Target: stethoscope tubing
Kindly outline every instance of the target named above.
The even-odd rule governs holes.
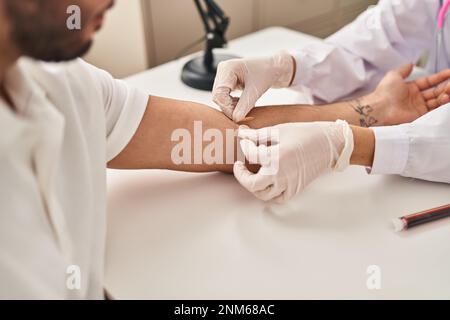
[[[437,21],[437,28],[436,43],[435,64],[434,71],[436,72],[440,71],[439,68],[439,58],[442,53],[442,49],[444,49],[444,59],[446,59],[447,66],[449,66],[446,46],[444,37],[443,35],[446,17],[450,7],[450,0],[439,0],[440,6]]]

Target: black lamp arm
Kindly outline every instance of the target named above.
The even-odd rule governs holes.
[[[221,47],[226,44],[225,33],[229,24],[229,18],[225,14],[221,8],[212,0],[203,0],[204,4],[203,7],[199,0],[194,0],[196,6],[203,23],[208,39],[213,40],[209,45],[213,48]],[[212,27],[210,23],[210,22],[212,22]],[[210,39],[212,37],[215,39]]]
[[[229,23],[229,19],[225,14],[223,10],[219,7],[215,1],[211,0],[204,0],[207,6],[209,13],[210,16],[214,23],[215,27],[217,31],[225,32],[228,27]]]
[[[222,48],[228,43],[225,36],[230,20],[214,0],[193,0],[202,20],[206,33],[206,45],[203,57],[196,57],[188,61],[183,67],[181,78],[184,83],[193,88],[210,91],[212,90],[217,68],[220,62],[232,59],[239,58],[233,55],[221,53],[212,53],[215,48]]]
[[[194,0],[196,6],[203,23],[206,31],[207,33],[211,32],[211,29],[208,20],[208,16],[207,14],[200,3],[200,0]]]

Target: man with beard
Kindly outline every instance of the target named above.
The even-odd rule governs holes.
[[[209,171],[233,172],[233,163],[193,163],[175,164],[170,157],[174,144],[170,136],[178,127],[192,132],[196,121],[202,121],[204,130],[211,128],[224,132],[231,129],[239,129],[237,125],[220,112],[200,104],[157,97],[150,97],[78,58],[88,51],[95,32],[101,28],[106,11],[114,4],[109,0],[0,0],[0,294],[0,298],[75,298],[102,299],[106,219],[106,167],[127,169],[150,168],[204,172]],[[333,157],[343,158],[355,164],[370,165],[373,158],[374,140],[371,129],[360,127],[360,116],[354,112],[354,101],[322,106],[292,106],[259,108],[253,111],[254,121],[249,123],[250,127],[264,127],[285,122],[304,121],[332,121],[343,119],[347,121],[320,123],[335,140]],[[386,125],[411,121],[450,100],[445,86],[436,86],[450,76],[448,71],[414,82],[404,82],[411,70],[411,65],[387,75],[376,91],[361,99],[373,106],[370,116],[377,119],[371,124]],[[77,5],[81,13],[81,29],[71,30],[67,26],[67,7]],[[68,281],[68,273],[80,271],[79,283],[73,287]],[[354,134],[351,143],[338,134],[343,131]],[[354,153],[342,152],[351,147]],[[234,149],[230,158],[236,158]],[[431,97],[430,90],[438,94]]]

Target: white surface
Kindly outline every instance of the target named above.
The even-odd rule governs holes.
[[[127,171],[108,171],[109,190],[108,195],[109,212],[106,267],[106,285],[116,298],[182,299],[213,299],[217,298],[250,299],[266,298],[279,299],[324,298],[450,298],[450,220],[443,220],[397,234],[392,230],[391,219],[409,213],[449,203],[450,186],[398,177],[368,176],[363,168],[352,167],[345,172],[320,178],[303,193],[285,206],[269,206],[259,201],[241,187],[232,176],[219,173],[199,174],[170,172],[157,170]],[[154,69],[131,78],[129,82],[154,94],[209,103],[209,93],[201,92],[185,87],[178,79],[184,59]],[[278,50],[300,45],[311,38],[298,33],[279,28],[271,28],[232,42],[228,51],[243,55],[269,54]],[[267,94],[261,103],[289,103],[301,99],[301,94],[287,90]],[[381,290],[369,290],[365,284],[370,275],[365,272],[370,265],[378,265],[381,271]]]

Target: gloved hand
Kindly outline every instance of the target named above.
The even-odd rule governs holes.
[[[262,166],[256,174],[251,173],[245,166],[243,162],[237,161],[234,166],[234,174],[239,183],[258,198],[264,201],[273,201],[277,203],[282,203],[288,200],[301,191],[314,180],[325,172],[332,170],[341,171],[348,167],[354,146],[352,131],[347,122],[339,120],[335,122],[291,123],[256,130],[240,128],[238,132],[241,148],[247,160],[251,163],[256,162]]]
[[[255,105],[256,101],[271,87],[277,88],[288,87],[293,79],[295,69],[293,57],[287,53],[283,52],[265,58],[243,59],[235,59],[219,63],[212,94],[213,94],[213,101],[220,106],[222,110],[228,117],[236,122],[243,120],[249,112]],[[235,90],[243,90],[241,97],[239,99],[231,96],[231,92]]]

